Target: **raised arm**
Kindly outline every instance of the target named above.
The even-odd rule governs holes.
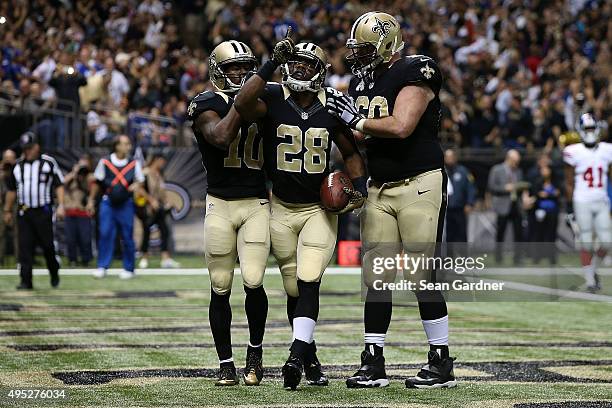
[[[222,120],[216,112],[211,110],[203,112],[196,118],[195,125],[200,131],[207,142],[221,149],[227,149],[239,132],[242,121],[241,117],[233,106]]]
[[[285,38],[277,43],[273,50],[271,59],[261,66],[256,75],[253,75],[243,86],[236,96],[234,104],[237,111],[244,120],[253,121],[265,115],[267,111],[267,107],[264,101],[259,98],[263,95],[267,82],[271,80],[274,73],[278,66],[287,62],[294,53],[295,47],[293,40],[289,37],[291,29],[289,29]]]

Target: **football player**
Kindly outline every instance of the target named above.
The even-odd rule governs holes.
[[[249,79],[236,97],[235,107],[242,116],[250,119],[260,119],[264,148],[266,174],[273,183],[270,228],[272,251],[279,265],[288,300],[287,313],[293,328],[293,339],[289,357],[282,370],[285,389],[295,389],[301,380],[303,370],[310,385],[327,385],[328,381],[316,356],[316,347],[313,337],[319,310],[319,288],[322,275],[334,252],[337,232],[337,215],[324,210],[320,204],[320,186],[330,170],[329,162],[332,142],[336,143],[343,157],[347,173],[352,180],[355,190],[344,190],[352,197],[344,211],[349,211],[362,205],[366,188],[365,167],[350,129],[325,110],[326,90],[323,86],[328,65],[324,50],[312,43],[295,44],[287,37],[276,45],[273,59],[265,63],[255,76]],[[282,69],[282,84],[268,83],[280,62]]]
[[[429,56],[417,55],[400,58],[400,51],[403,47],[400,26],[393,16],[380,12],[368,12],[355,21],[346,44],[349,50],[348,61],[355,76],[349,85],[349,96],[338,93],[327,99],[327,109],[364,137],[370,179],[367,199],[361,215],[361,236],[364,247],[364,266],[376,253],[395,251],[414,256],[424,254],[429,257],[436,254],[436,243],[441,242],[447,197],[447,177],[444,169],[443,154],[438,138],[440,111],[439,93],[442,82],[441,70]],[[428,363],[413,377],[408,378],[405,383],[408,388],[436,388],[457,386],[453,371],[453,359],[449,357],[448,340],[448,318],[445,300],[440,291],[416,291],[423,326],[429,342]],[[383,348],[392,313],[392,296],[389,290],[374,290],[372,274],[364,269],[364,282],[367,288],[364,316],[365,330],[365,348],[361,356],[361,368],[345,382],[349,388],[385,387],[389,384],[385,371]],[[418,271],[431,282],[435,271]],[[394,281],[395,270],[382,276],[385,281]]]
[[[269,206],[263,169],[263,148],[256,124],[243,122],[233,107],[233,97],[243,84],[248,73],[255,73],[257,66],[256,60],[248,45],[238,41],[226,41],[219,44],[211,53],[209,59],[210,78],[217,91],[207,91],[195,96],[188,108],[188,118],[193,121],[193,128],[207,174],[207,189],[205,223],[205,254],[211,281],[211,299],[209,309],[209,320],[220,364],[217,386],[231,386],[239,383],[232,355],[230,327],[232,316],[230,305],[230,296],[236,260],[239,256],[245,294],[245,309],[248,321],[250,336],[243,378],[246,385],[258,385],[262,379],[262,344],[269,303],[262,283],[270,249],[269,226]]]
[[[612,144],[600,141],[601,128],[591,113],[584,113],[580,118],[577,127],[581,142],[567,146],[563,151],[565,166],[565,175],[568,219],[574,218],[578,226],[581,257],[587,290],[593,292],[601,289],[597,271],[598,267],[604,259],[612,241],[612,230],[610,214],[610,202],[607,192],[610,166],[612,162]],[[598,248],[594,245],[595,240],[593,232],[597,238]]]

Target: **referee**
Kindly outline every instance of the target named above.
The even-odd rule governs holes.
[[[59,266],[56,256],[54,244],[52,215],[53,211],[53,188],[55,188],[58,200],[57,216],[60,220],[65,215],[63,206],[64,200],[63,175],[55,159],[40,152],[40,146],[35,133],[29,132],[21,136],[20,141],[24,155],[16,162],[12,175],[8,177],[7,183],[8,191],[4,207],[4,221],[8,224],[12,224],[12,208],[16,198],[18,199],[19,259],[21,281],[17,289],[22,290],[33,290],[32,277],[32,269],[35,249],[37,242],[42,247],[51,279],[51,286],[55,288],[59,285]]]

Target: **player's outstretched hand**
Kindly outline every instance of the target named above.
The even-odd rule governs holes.
[[[337,117],[342,122],[354,130],[363,130],[358,128],[359,121],[365,121],[365,117],[361,114],[359,112],[354,102],[353,98],[336,90],[329,88],[329,91],[326,96],[326,107],[329,113]]]
[[[333,214],[342,214],[350,212],[363,206],[365,199],[361,192],[352,189],[344,186],[343,191],[350,197],[347,205],[342,209]]]
[[[285,38],[277,43],[274,48],[272,54],[271,60],[278,65],[285,64],[293,55],[295,51],[295,44],[293,40],[289,36],[291,32],[291,27],[289,27]]]

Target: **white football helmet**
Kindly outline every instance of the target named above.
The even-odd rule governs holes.
[[[581,140],[584,145],[588,147],[592,147],[596,145],[600,140],[600,134],[601,129],[597,121],[592,114],[588,113],[582,114],[576,127],[580,136]]]

